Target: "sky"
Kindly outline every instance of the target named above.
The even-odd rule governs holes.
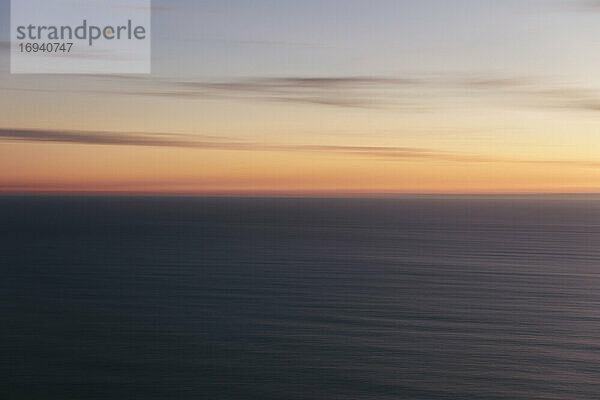
[[[600,1],[576,0],[425,0],[417,1],[379,0],[228,1],[154,0],[152,12],[152,73],[148,75],[11,75],[9,55],[9,0],[0,0],[0,192],[184,193],[226,195],[317,195],[435,193],[599,193],[600,185]]]

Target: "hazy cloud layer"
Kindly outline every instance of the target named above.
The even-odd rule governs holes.
[[[296,76],[280,77],[263,77],[214,81],[181,80],[156,76],[94,74],[90,75],[64,75],[57,78],[38,77],[36,82],[13,79],[13,85],[8,85],[11,79],[5,79],[3,90],[53,91],[113,95],[129,95],[194,100],[229,100],[295,103],[348,108],[375,108],[392,110],[415,111],[431,110],[438,106],[448,106],[452,102],[508,106],[590,111],[600,111],[600,90],[557,82],[549,82],[528,77],[474,74],[383,76],[345,76],[311,77]]]
[[[114,145],[153,146],[178,147],[210,147],[212,143],[208,140],[218,139],[223,142],[213,144],[217,147],[220,146],[224,147],[231,144],[227,138],[212,136],[196,136],[193,138],[188,135],[172,134],[162,134],[127,132],[71,131],[66,131],[27,129],[8,129],[0,128],[0,138],[6,140],[36,142],[72,143],[81,144]]]
[[[137,94],[168,96],[187,98],[219,98],[261,100],[266,101],[323,105],[343,107],[378,107],[393,102],[392,98],[381,93],[384,90],[388,90],[404,86],[413,86],[421,82],[410,78],[366,77],[347,77],[289,77],[253,78],[229,81],[209,82],[185,81],[163,81],[158,84],[164,89],[157,91],[142,91]]]
[[[221,150],[266,151],[293,151],[358,154],[389,158],[425,158],[446,157],[444,153],[420,148],[386,146],[382,147],[372,146],[301,145],[266,144],[237,141],[208,136],[191,137],[187,135],[144,133],[112,132],[67,131],[11,129],[0,129],[0,139],[12,141],[63,143],[98,145],[117,145],[194,148]]]
[[[319,153],[335,155],[348,155],[390,160],[407,160],[440,161],[464,163],[515,163],[559,165],[588,168],[600,168],[600,161],[546,160],[535,160],[487,157],[478,155],[443,151],[435,149],[395,146],[362,146],[340,145],[322,145],[259,143],[246,142],[233,139],[213,136],[194,136],[177,134],[81,131],[63,131],[28,129],[14,129],[0,128],[0,140],[11,141],[34,142],[63,143],[97,145],[116,145],[192,148],[211,150],[298,152]]]
[[[600,91],[592,89],[557,83],[549,83],[525,77],[468,75],[464,76],[424,76],[384,77],[351,76],[325,77],[291,77],[252,78],[223,81],[184,81],[153,77],[117,75],[93,75],[74,79],[92,79],[103,83],[97,88],[83,90],[96,93],[167,97],[183,99],[230,99],[310,104],[351,108],[378,108],[420,110],[432,107],[431,101],[465,99],[475,102],[513,104],[517,107],[563,108],[573,110],[600,111]]]

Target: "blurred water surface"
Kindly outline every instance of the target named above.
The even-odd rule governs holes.
[[[461,399],[600,399],[600,198],[592,196],[504,197],[481,197],[374,199],[291,199],[104,197],[0,197],[0,353],[0,389],[6,399]]]

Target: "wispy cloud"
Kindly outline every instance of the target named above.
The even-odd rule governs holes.
[[[479,89],[491,90],[500,89],[512,89],[530,86],[538,82],[531,79],[522,77],[504,77],[494,76],[478,77],[474,77],[468,78],[462,81],[462,84],[468,87]]]
[[[349,108],[371,108],[387,106],[394,104],[398,107],[405,107],[413,102],[411,98],[404,98],[410,102],[401,104],[393,98],[399,95],[398,89],[416,87],[425,83],[415,78],[342,76],[338,77],[266,77],[216,81],[206,81],[180,80],[150,76],[130,75],[89,74],[91,75],[74,77],[82,83],[97,81],[97,85],[88,84],[79,91],[87,93],[117,94],[184,99],[227,99],[322,105]],[[395,90],[394,96],[388,92]],[[68,90],[61,86],[62,91]]]
[[[481,155],[455,152],[436,149],[398,146],[370,146],[291,144],[247,142],[231,138],[226,138],[215,136],[188,135],[163,133],[115,132],[81,131],[64,131],[33,129],[16,129],[0,128],[0,140],[11,141],[80,144],[91,145],[140,146],[192,148],[211,150],[244,151],[265,151],[288,152],[320,153],[332,155],[345,155],[379,159],[383,160],[412,161],[429,161],[463,163],[506,163],[548,165],[567,166],[585,168],[600,168],[600,161],[588,160],[541,160],[491,157]]]
[[[561,108],[575,110],[600,111],[600,96],[598,90],[557,83],[547,83],[526,77],[482,76],[475,75],[471,77],[410,77],[285,77],[263,78],[218,82],[201,82],[187,81],[165,82],[161,85],[168,90],[156,91],[149,90],[146,94],[187,98],[201,97],[206,98],[231,98],[300,103],[346,107],[381,107],[422,109],[429,104],[428,99],[458,98],[462,97],[471,98],[473,102],[511,100],[516,104],[547,108]]]
[[[420,84],[416,79],[407,78],[368,77],[274,77],[270,78],[258,78],[216,82],[178,81],[168,83],[169,90],[159,92],[162,96],[169,95],[180,97],[230,98],[323,105],[343,107],[377,107],[385,104],[390,101],[383,96],[380,91],[400,86],[406,86]]]
[[[597,90],[565,87],[564,88],[542,89],[544,90],[533,91],[531,94],[543,100],[545,100],[548,105],[560,108],[579,110],[596,111],[600,111],[600,97]]]
[[[82,93],[114,95],[130,95],[195,100],[230,100],[292,103],[349,108],[373,108],[409,111],[431,110],[438,104],[450,104],[458,99],[478,103],[512,105],[516,107],[528,107],[588,111],[600,111],[600,90],[558,82],[548,82],[527,77],[477,74],[461,75],[352,76],[306,77],[301,76],[248,78],[216,81],[184,80],[156,76],[96,74],[87,76],[71,76],[60,85],[61,92],[78,91]],[[48,90],[42,85],[27,90]],[[23,90],[23,87],[8,87],[7,90]]]
[[[173,134],[151,133],[118,132],[78,131],[66,131],[31,129],[5,129],[0,129],[0,139],[12,141],[63,143],[97,145],[115,145],[194,148],[220,150],[257,151],[284,151],[307,152],[340,153],[375,156],[387,158],[412,158],[419,157],[423,158],[446,157],[443,152],[437,152],[433,150],[409,147],[383,146],[385,147],[370,146],[303,145],[254,143],[227,138],[209,136],[196,136]]]
[[[471,80],[464,82],[469,86],[475,89],[481,90],[493,96],[508,96],[520,104],[528,105],[532,107],[587,111],[600,111],[600,91],[593,88],[586,88],[565,84],[549,84],[531,79],[519,78],[508,78],[491,78]]]
[[[12,129],[0,128],[0,138],[5,140],[16,141],[39,142],[69,143],[80,144],[111,145],[182,147],[220,147],[224,148],[234,143],[229,141],[234,139],[212,136],[195,136],[176,134],[147,133],[131,132],[110,132],[88,131],[67,131],[32,129]],[[221,142],[210,142],[217,139]]]

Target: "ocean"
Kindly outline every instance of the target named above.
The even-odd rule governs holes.
[[[468,196],[337,199],[84,196],[0,196],[0,397],[7,400],[132,399],[290,399],[466,399],[464,400],[600,399],[600,196]]]

